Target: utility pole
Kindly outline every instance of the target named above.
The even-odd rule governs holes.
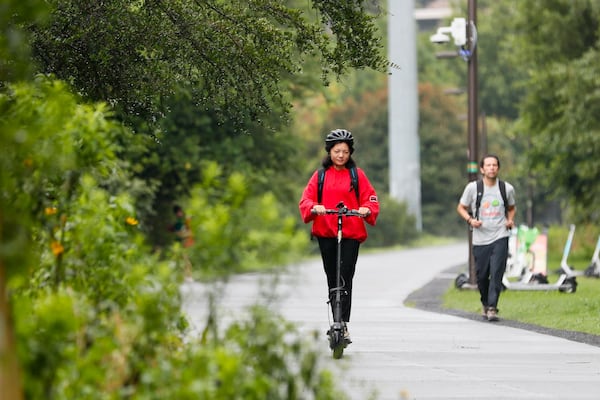
[[[439,27],[436,33],[429,38],[432,43],[444,44],[450,42],[450,35],[459,50],[454,54],[449,52],[441,53],[439,58],[447,58],[458,55],[468,64],[468,113],[467,117],[468,123],[468,136],[467,173],[469,182],[477,180],[479,168],[478,163],[478,90],[477,67],[477,30],[476,26],[477,18],[476,11],[477,5],[475,0],[468,0],[468,19],[462,18],[454,18],[450,26]],[[468,231],[468,256],[469,274],[468,283],[471,288],[476,288],[476,275],[474,259],[472,249],[472,231],[470,226]]]
[[[476,45],[477,39],[476,22],[477,24],[476,0],[468,0],[468,19],[467,28],[468,48],[470,52],[469,56],[467,60],[468,66],[468,145],[468,164],[467,169],[469,182],[477,180],[478,176],[478,88],[477,61],[477,50]],[[469,226],[468,233],[469,257],[469,283],[476,286],[476,275],[475,266],[472,248],[472,230]]]

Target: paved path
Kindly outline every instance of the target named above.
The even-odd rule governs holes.
[[[279,278],[278,291],[285,300],[275,303],[286,318],[298,323],[301,330],[323,332],[323,362],[345,381],[347,390],[354,400],[366,400],[374,392],[380,400],[487,399],[491,400],[548,399],[567,400],[600,399],[600,348],[556,337],[488,322],[478,321],[406,307],[403,303],[409,294],[425,285],[451,267],[463,264],[467,254],[465,244],[360,255],[354,284],[355,288],[350,329],[353,341],[341,360],[331,359],[325,334],[328,318],[324,272],[318,259],[291,267]],[[236,277],[228,284],[222,307],[227,310],[236,310],[256,302],[261,292],[275,284],[263,275],[249,274]],[[194,325],[203,326],[205,288],[198,284],[183,286],[184,308]]]

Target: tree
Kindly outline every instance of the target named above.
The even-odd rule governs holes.
[[[143,196],[137,196],[142,224],[154,245],[165,244],[164,222],[174,201],[186,197],[199,178],[198,167],[202,159],[216,160],[226,168],[232,167],[254,172],[253,185],[259,191],[271,184],[280,200],[289,200],[292,191],[283,173],[292,174],[296,167],[277,156],[289,154],[291,142],[278,133],[284,131],[291,100],[304,87],[327,83],[334,76],[339,77],[352,68],[381,68],[383,61],[374,23],[366,2],[357,0],[343,2],[315,1],[311,2],[262,0],[234,1],[193,0],[132,2],[123,0],[92,2],[53,0],[50,24],[33,27],[33,53],[40,68],[72,83],[77,90],[89,99],[108,102],[116,111],[118,116],[136,131],[150,133],[153,140],[139,140],[136,148],[125,148],[120,156],[131,163],[137,177],[145,181]],[[140,188],[130,187],[134,195]]]
[[[500,154],[503,161],[503,176],[516,184],[523,203],[535,204],[534,214],[545,222],[557,220],[555,201],[569,200],[574,220],[593,220],[598,218],[589,199],[597,197],[598,189],[595,180],[600,167],[591,153],[598,147],[595,114],[579,112],[585,102],[586,110],[595,108],[595,85],[592,77],[598,74],[593,61],[598,38],[598,4],[592,1],[563,1],[499,2],[483,0],[478,3],[479,108],[487,115],[489,149]],[[440,62],[432,62],[431,51],[423,56],[419,53],[420,79],[446,85],[452,83],[439,80],[442,74],[436,71]],[[543,211],[553,209],[550,215]],[[492,131],[492,126],[502,128]],[[525,211],[525,207],[520,207],[519,212]],[[570,164],[574,168],[563,168]]]
[[[600,54],[597,49],[600,43],[600,8],[597,2],[582,0],[574,1],[556,0],[551,2],[537,1],[518,3],[513,36],[516,60],[528,68],[529,76],[525,83],[526,93],[520,113],[519,130],[531,138],[529,165],[540,180],[551,188],[554,194],[564,196],[572,207],[572,219],[576,221],[594,222],[600,219],[596,202],[600,195],[598,180],[600,173],[600,160],[597,156],[600,150],[600,97],[598,93],[600,70]]]
[[[467,182],[466,169],[460,167],[466,165],[466,153],[467,141],[465,125],[458,117],[461,113],[461,109],[453,98],[443,94],[443,88],[430,84],[424,83],[419,85],[420,117],[419,125],[421,153],[421,177],[423,228],[426,232],[441,235],[456,235],[467,231],[454,211],[462,189]]]
[[[360,167],[367,171],[370,181],[379,193],[389,192],[388,145],[388,119],[387,107],[381,107],[381,104],[387,104],[387,87],[372,91],[367,91],[350,96],[340,105],[332,108],[328,118],[329,130],[339,127],[347,128],[354,133],[357,152],[355,156]],[[323,149],[323,141],[324,137],[320,136],[319,155],[325,155]]]
[[[8,151],[15,138],[22,144],[31,139],[24,131],[15,136],[14,126],[6,114],[6,100],[2,95],[8,84],[20,80],[30,72],[28,37],[17,25],[17,23],[38,23],[44,20],[47,9],[41,1],[6,0],[0,8],[0,112],[0,143],[3,150],[3,155],[0,161],[0,246],[0,308],[0,398],[20,400],[23,396],[22,376],[16,350],[12,306],[9,299],[8,279],[15,275],[17,267],[25,264],[29,257],[28,247],[30,239],[24,226],[31,216],[25,211],[22,215],[12,210],[12,195],[18,193],[17,177],[27,173],[27,166],[22,163],[15,163]]]
[[[514,58],[514,43],[508,38],[512,33],[510,29],[517,12],[514,7],[514,2],[498,1],[484,1],[478,3],[478,22],[477,26],[478,38],[477,48],[478,60],[478,73],[480,77],[478,81],[478,97],[481,111],[487,115],[514,120],[518,117],[519,111],[518,106],[524,94],[523,83],[526,77],[526,67]]]
[[[225,177],[236,171],[243,172],[252,196],[272,192],[280,203],[286,205],[296,202],[294,181],[288,177],[298,175],[300,158],[289,156],[296,153],[300,145],[296,135],[285,131],[283,125],[275,132],[260,124],[249,121],[244,122],[245,132],[241,132],[231,125],[219,123],[218,117],[212,111],[199,112],[190,100],[189,90],[182,89],[165,103],[171,111],[159,122],[160,129],[154,141],[146,136],[140,149],[128,147],[122,157],[129,161],[136,177],[145,182],[145,186],[152,189],[152,195],[136,196],[139,216],[148,239],[153,246],[163,247],[172,241],[172,235],[166,229],[173,217],[171,210],[175,203],[186,202],[193,192],[192,187],[203,181],[204,166],[209,162],[217,162]],[[276,113],[264,121],[271,126],[281,125],[280,116]],[[129,190],[135,195],[139,190],[132,185]]]
[[[0,12],[0,88],[4,87],[7,82],[14,82],[28,76],[33,70],[30,60],[29,36],[20,27],[20,25],[30,25],[39,24],[46,20],[49,11],[47,5],[41,1],[36,1],[4,0]]]
[[[181,340],[187,323],[179,313],[181,308],[176,263],[159,261],[143,243],[130,194],[130,165],[118,157],[124,148],[143,147],[124,125],[115,120],[107,103],[89,103],[72,93],[68,84],[43,73],[30,80],[16,67],[28,62],[15,55],[3,61],[3,79],[0,88],[0,190],[0,397],[18,400],[22,398],[75,398],[85,393],[86,398],[189,398],[193,397],[244,398],[250,393],[259,398],[339,397],[327,374],[318,371],[316,352],[304,351],[306,342],[293,338],[292,328],[270,313],[256,310],[247,323],[240,318],[235,325],[194,346]],[[291,219],[280,218],[275,200],[268,192],[260,198],[249,196],[243,174],[230,174],[225,188],[220,180],[212,178],[206,188],[217,189],[219,199],[210,211],[203,203],[214,199],[208,196],[198,196],[205,226],[221,228],[213,230],[230,240],[244,235],[243,248],[228,247],[228,261],[244,259],[243,267],[257,260],[283,261],[304,245],[307,239],[299,236]],[[27,21],[24,10],[40,5],[35,0],[20,1],[22,8],[0,7],[0,20],[9,20],[8,32],[22,33],[13,23]],[[226,226],[218,225],[220,216],[231,217],[232,211],[244,216],[257,209],[262,210],[250,219],[253,229],[244,229],[238,218]],[[0,53],[7,54],[5,43],[0,41]],[[193,365],[192,374],[180,373]],[[23,391],[20,371],[26,383]],[[232,207],[224,211],[222,202]],[[15,42],[25,46],[27,40]]]
[[[304,58],[319,57],[325,82],[331,74],[341,75],[351,68],[381,68],[383,61],[372,19],[365,11],[364,1],[311,1],[311,8],[315,16],[276,0],[216,1],[211,0],[143,1],[110,0],[101,2],[62,0],[52,0],[51,23],[45,27],[33,27],[33,54],[43,72],[50,72],[72,83],[76,89],[92,100],[105,101],[114,106],[127,121],[135,121],[139,116],[147,121],[161,119],[163,111],[159,104],[172,95],[181,84],[188,86],[192,94],[192,103],[200,110],[208,110],[231,124],[242,126],[246,120],[260,121],[275,108],[288,109],[287,77],[302,75]]]

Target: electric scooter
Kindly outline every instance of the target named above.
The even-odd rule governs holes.
[[[344,322],[342,319],[342,304],[341,299],[344,288],[344,283],[341,276],[341,253],[343,217],[355,216],[356,217],[364,217],[356,210],[351,210],[346,207],[343,202],[339,202],[336,209],[327,209],[326,214],[337,214],[337,237],[336,280],[336,287],[330,290],[330,297],[328,303],[333,305],[332,309],[333,313],[333,320],[327,333],[329,341],[329,346],[332,351],[334,360],[342,357],[345,348],[351,343],[348,339],[344,337]]]
[[[599,257],[600,249],[600,237],[599,235],[595,250],[593,254],[592,259],[590,265],[586,268],[585,272],[585,276],[589,277],[593,277],[600,278],[600,261]]]
[[[576,275],[567,262],[568,255],[570,252],[575,230],[575,225],[571,225],[567,241],[563,250],[563,254],[561,262],[561,273],[558,279],[555,283],[548,283],[547,279],[541,280],[539,275],[536,276],[536,279],[532,279],[527,282],[520,281],[518,282],[512,282],[504,275],[502,282],[505,288],[509,290],[534,291],[548,291],[557,290],[563,293],[575,293],[577,286]]]
[[[504,274],[506,278],[519,278],[517,282],[524,283],[529,283],[535,280],[541,283],[547,283],[545,276],[540,273],[535,273],[534,271],[536,264],[536,253],[531,248],[540,234],[538,228],[530,228],[523,225],[518,228],[516,233],[511,233],[509,240],[509,256],[507,260],[507,266]]]
[[[564,252],[563,255],[558,273],[563,273],[572,276],[579,276],[584,275],[584,271],[577,271],[572,268],[568,263],[567,258],[570,251],[570,247],[568,252]],[[571,223],[569,233],[569,240],[571,240],[574,235],[575,231],[575,225]]]

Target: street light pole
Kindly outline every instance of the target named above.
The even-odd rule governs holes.
[[[477,36],[476,25],[477,19],[476,6],[476,0],[468,0],[468,16],[467,31],[468,45],[470,54],[467,60],[468,64],[468,164],[467,169],[469,182],[477,180],[478,176],[478,102],[477,53]],[[472,230],[469,226],[468,233],[469,259],[469,283],[476,286],[476,275],[475,266],[472,248]]]
[[[450,26],[439,27],[436,33],[430,37],[430,42],[441,44],[450,42],[450,35],[459,50],[454,54],[461,56],[468,64],[468,113],[467,117],[468,123],[468,155],[467,170],[469,183],[478,179],[478,100],[477,95],[478,91],[477,70],[477,29],[476,0],[468,0],[468,19],[462,18],[454,18]],[[468,256],[469,274],[468,283],[471,288],[477,288],[475,266],[472,248],[472,231],[469,226],[468,233]],[[441,58],[448,58],[453,53],[440,53]]]

